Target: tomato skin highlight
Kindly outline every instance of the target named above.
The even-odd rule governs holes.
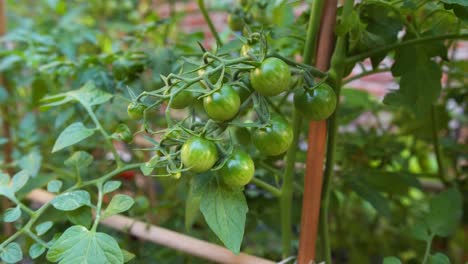
[[[227,160],[225,164],[219,171],[222,180],[227,186],[235,188],[242,187],[249,183],[254,176],[255,168],[254,163],[250,156],[245,152],[239,149],[235,149],[231,155]]]
[[[302,115],[308,119],[317,121],[326,119],[333,114],[336,108],[337,100],[336,95],[333,89],[326,83],[323,83],[311,90],[307,90],[301,89],[295,93],[294,99],[294,103],[295,107]]]
[[[266,59],[262,62],[261,66],[253,70],[250,74],[250,81],[253,88],[255,90],[260,94],[264,96],[274,96],[279,94],[289,89],[289,87],[291,80],[291,73],[288,65],[280,59],[271,57]]]
[[[216,145],[212,141],[196,136],[194,136],[186,141],[183,145],[181,149],[181,158],[183,165],[190,169],[190,171],[198,173],[207,171],[212,168],[218,159],[218,151]]]
[[[130,118],[134,120],[138,120],[142,118],[144,113],[144,111],[146,108],[146,106],[140,103],[135,102],[131,102],[128,106],[127,109],[127,113]]]
[[[252,138],[253,142],[256,147],[262,154],[270,156],[276,156],[281,154],[288,150],[293,140],[293,130],[290,124],[285,119],[278,115],[271,116],[269,124],[263,128],[258,128],[253,131]]]
[[[222,88],[214,93],[208,96],[204,97],[203,104],[205,111],[210,118],[216,121],[224,121],[232,119],[239,111],[240,103],[240,98],[236,91],[230,86],[232,85],[224,84]]]

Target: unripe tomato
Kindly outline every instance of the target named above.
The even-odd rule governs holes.
[[[277,58],[272,57],[264,60],[259,68],[257,68],[250,73],[250,81],[253,88],[255,90],[260,94],[266,96],[272,96],[277,95],[289,89],[291,74],[289,67],[286,63],[281,60]]]
[[[271,116],[269,124],[265,127],[254,130],[252,137],[254,144],[259,151],[265,155],[274,156],[284,153],[290,146],[293,140],[293,130],[290,124],[282,117],[277,115]]]
[[[203,103],[205,111],[210,118],[217,121],[224,121],[232,119],[239,111],[240,103],[240,97],[232,87],[232,85],[224,84],[221,89],[214,93],[208,96],[204,97]]]
[[[175,95],[175,96],[172,100],[171,106],[170,107],[174,109],[182,109],[192,104],[194,99],[194,97],[191,91],[185,90],[184,90]]]
[[[227,19],[228,26],[229,26],[231,30],[236,31],[240,31],[242,30],[244,26],[244,22],[242,18],[239,14],[233,13],[234,14],[230,14]]]
[[[308,119],[313,120],[323,120],[328,118],[334,111],[336,107],[337,100],[336,95],[333,89],[326,83],[323,83],[311,90],[300,89],[294,96],[294,104],[297,110],[302,114]]]
[[[207,171],[212,168],[218,159],[218,151],[216,145],[211,141],[200,137],[194,136],[186,141],[183,145],[181,151],[181,160],[185,167],[190,168],[191,171],[198,173]]]
[[[127,108],[127,112],[129,117],[134,120],[138,120],[142,118],[144,113],[144,111],[146,108],[146,106],[140,103],[136,102],[133,102],[129,104]]]
[[[219,172],[222,180],[227,186],[236,188],[238,187],[242,187],[249,183],[252,178],[253,178],[255,170],[254,163],[250,156],[245,152],[239,149],[235,149]]]

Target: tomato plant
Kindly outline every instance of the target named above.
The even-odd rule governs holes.
[[[2,227],[0,234],[0,263],[190,263],[272,263],[312,263],[465,263],[468,225],[468,187],[466,159],[467,62],[460,54],[466,53],[468,3],[454,0],[356,1],[296,1],[277,0],[207,1],[65,1],[0,1],[0,35],[0,78],[0,187]],[[386,77],[388,90],[364,85],[371,75]],[[188,26],[200,12],[206,23],[198,29]],[[207,243],[223,244],[231,253]],[[211,32],[198,32],[202,27]]]

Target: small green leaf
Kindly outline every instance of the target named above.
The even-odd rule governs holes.
[[[185,226],[186,230],[190,230],[193,224],[199,215],[200,211],[200,209],[201,195],[194,195],[192,189],[190,189],[187,197],[185,209]]]
[[[23,256],[21,248],[18,243],[14,242],[8,244],[5,248],[0,248],[0,259],[7,263],[16,263],[22,260]]]
[[[33,260],[34,259],[35,259],[44,253],[46,249],[45,247],[37,243],[34,243],[29,249],[29,254]]]
[[[441,253],[436,253],[431,255],[430,254],[428,261],[429,264],[449,264],[451,263],[449,258],[445,255]]]
[[[77,151],[72,154],[72,156],[67,159],[64,163],[66,166],[70,167],[79,168],[83,168],[87,167],[92,164],[94,157],[88,153],[84,151]]]
[[[416,239],[423,241],[427,241],[431,239],[432,239],[429,228],[427,225],[426,221],[425,221],[422,219],[418,219],[415,223],[411,228],[410,230],[410,234]]]
[[[89,229],[91,225],[93,220],[92,216],[92,212],[90,207],[86,207],[84,206],[75,210],[66,212],[66,215],[69,221],[75,225],[79,225],[83,226]]]
[[[76,190],[78,191],[74,191],[66,193],[61,194],[55,197],[51,202],[51,203],[56,209],[64,211],[71,211],[85,205],[91,205],[90,196],[88,192],[81,190]]]
[[[120,194],[116,194],[112,199],[108,206],[103,215],[103,218],[109,217],[109,216],[117,214],[124,212],[128,210],[133,206],[134,202],[133,198],[129,197],[131,196]]]
[[[390,256],[392,257],[385,257],[383,261],[383,264],[401,264],[401,261],[396,257]]]
[[[53,226],[53,222],[51,221],[46,221],[36,226],[35,229],[38,236],[40,236],[44,234]]]
[[[47,188],[48,191],[54,193],[58,193],[60,190],[62,186],[62,181],[58,180],[53,180],[48,183]]]
[[[116,190],[120,187],[122,183],[119,181],[109,181],[105,183],[103,187],[103,192],[104,194],[112,192]]]
[[[12,181],[12,187],[14,192],[18,191],[19,190],[26,184],[29,179],[29,173],[25,170],[21,170],[13,176]]]
[[[38,173],[40,169],[42,162],[42,156],[39,151],[35,150],[33,150],[25,156],[22,157],[19,162],[19,166],[24,170],[28,172],[31,177],[35,177]]]
[[[92,232],[81,226],[72,226],[65,231],[53,244],[46,256],[48,260],[52,262],[69,263],[106,263],[121,264],[124,260],[122,252],[114,238],[104,233],[96,232]]]
[[[102,104],[106,102],[112,98],[112,95],[101,90],[96,88],[96,87],[93,81],[88,81],[84,86],[77,90],[72,91],[67,94],[72,97],[78,101],[85,106],[90,106]]]
[[[200,209],[206,221],[213,232],[217,235],[227,248],[236,254],[240,253],[240,248],[244,233],[246,216],[248,209],[244,194],[241,190],[234,190],[228,189],[218,184],[217,181],[211,181],[205,190],[205,192],[201,199]]]
[[[4,222],[13,222],[19,219],[21,215],[21,210],[19,205],[13,208],[9,208],[5,211],[4,218]]]
[[[430,203],[430,211],[427,217],[427,222],[431,233],[440,236],[445,237],[450,235],[454,233],[457,227],[462,215],[462,197],[460,193],[457,189],[453,188],[439,194],[432,199]]]
[[[60,150],[67,147],[75,144],[89,137],[94,134],[92,133],[96,130],[87,128],[80,122],[76,122],[67,127],[59,136],[56,141],[53,148],[52,153]]]
[[[124,263],[126,263],[130,261],[135,258],[135,254],[132,253],[126,250],[122,249],[123,259],[124,257]]]
[[[154,167],[152,167],[148,166],[148,163],[145,163],[140,166],[140,169],[144,176],[150,176],[154,169]]]
[[[388,201],[377,191],[371,188],[367,185],[361,182],[355,181],[351,182],[350,181],[350,185],[353,190],[360,196],[365,200],[369,202],[379,213],[388,218],[390,218],[391,214],[391,213]]]

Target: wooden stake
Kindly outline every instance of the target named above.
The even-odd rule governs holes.
[[[321,194],[323,178],[323,171],[326,148],[326,140],[327,130],[326,121],[311,122],[309,126],[308,144],[309,144],[307,153],[302,210],[298,264],[310,264],[315,258],[315,253],[321,198]],[[334,45],[334,28],[336,20],[337,0],[330,0],[325,2],[322,19],[318,46],[317,50],[316,67],[322,71],[328,70]]]
[[[143,240],[149,241],[205,259],[213,262],[231,264],[274,264],[275,262],[265,259],[242,253],[237,256],[225,248],[221,246],[203,241],[195,238],[153,225],[149,225],[144,222],[138,221],[128,217],[120,215],[116,215],[105,219],[100,223],[106,226],[123,232],[127,232]],[[55,197],[53,194],[39,189],[35,189],[26,197],[30,200],[41,203],[47,203]]]

